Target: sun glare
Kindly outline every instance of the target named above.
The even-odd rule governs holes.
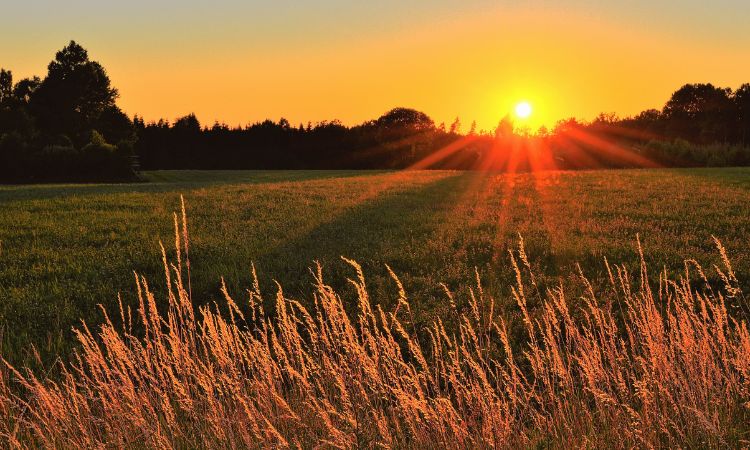
[[[517,104],[515,108],[515,113],[518,118],[522,119],[526,119],[530,117],[532,113],[532,107],[529,102],[524,101]]]

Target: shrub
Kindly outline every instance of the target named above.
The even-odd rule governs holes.
[[[132,157],[132,144],[128,145],[125,141],[117,146],[107,143],[102,135],[96,131],[92,131],[90,142],[81,149],[80,169],[79,173],[83,180],[126,180],[135,178],[135,174]]]
[[[691,166],[714,167],[741,166],[750,164],[750,148],[739,145],[717,143],[705,145],[694,144],[681,139],[677,139],[673,141],[651,141],[645,146],[646,153],[656,160],[660,161],[669,166]]]
[[[75,180],[80,178],[81,174],[79,162],[81,158],[81,152],[74,148],[69,139],[65,138],[58,141],[58,143],[54,143],[44,146],[41,150],[33,154],[33,177],[42,181],[53,180],[53,181],[71,179]]]
[[[25,159],[27,156],[27,145],[20,133],[14,132],[4,134],[0,135],[0,181],[13,181],[19,179],[24,175],[25,167]]]

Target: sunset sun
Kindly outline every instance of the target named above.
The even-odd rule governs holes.
[[[522,119],[526,119],[531,116],[533,111],[530,103],[524,101],[517,104],[515,108],[515,114],[518,118]]]

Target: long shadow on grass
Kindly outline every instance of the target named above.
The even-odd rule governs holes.
[[[445,319],[451,316],[447,299],[440,283],[445,282],[458,296],[459,307],[467,301],[469,288],[473,286],[475,266],[480,271],[485,289],[499,299],[509,298],[510,283],[514,278],[507,250],[517,245],[517,239],[509,238],[505,227],[514,227],[516,222],[505,224],[492,220],[475,223],[464,215],[474,202],[490,202],[488,198],[478,195],[467,195],[467,190],[477,187],[477,177],[488,177],[482,173],[465,173],[441,179],[418,188],[384,195],[352,208],[342,215],[315,227],[303,235],[265,253],[253,257],[265,297],[271,299],[277,290],[272,278],[279,282],[287,296],[310,304],[313,278],[308,270],[317,260],[322,264],[325,281],[348,299],[353,298],[353,290],[346,279],[355,277],[355,271],[341,260],[340,255],[356,260],[364,270],[369,292],[375,302],[383,305],[385,309],[392,309],[398,296],[395,284],[388,274],[385,264],[391,266],[403,282],[415,311],[415,321],[425,323],[437,317]],[[250,284],[249,278],[227,281],[231,292],[239,293]],[[499,250],[502,257],[494,257]],[[518,212],[515,205],[511,214]],[[503,195],[515,195],[509,191]],[[489,206],[481,203],[480,208]]]
[[[467,175],[443,178],[414,189],[386,194],[354,207],[341,216],[317,226],[304,235],[270,251],[254,257],[263,288],[270,294],[276,289],[269,279],[277,279],[290,296],[297,298],[309,298],[312,288],[312,277],[308,269],[318,260],[323,266],[326,279],[334,288],[343,289],[347,286],[346,277],[353,277],[353,270],[341,260],[340,256],[352,258],[361,264],[367,276],[378,286],[388,278],[384,263],[392,264],[395,269],[405,269],[413,272],[426,273],[438,272],[445,261],[445,255],[424,255],[422,245],[442,223],[444,216],[449,213],[469,181]],[[235,288],[246,287],[249,280],[234,280]]]

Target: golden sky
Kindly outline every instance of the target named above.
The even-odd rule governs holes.
[[[618,7],[589,0],[486,1],[396,1],[368,2],[325,0],[318,2],[190,2],[137,0],[117,7],[86,0],[66,2],[37,1],[28,6],[11,5],[0,19],[0,66],[13,70],[17,77],[43,73],[54,52],[74,38],[105,66],[120,94],[119,104],[126,112],[150,119],[172,119],[194,111],[205,125],[218,120],[233,125],[284,116],[293,123],[337,119],[351,125],[376,117],[394,106],[412,107],[428,113],[438,123],[460,117],[466,131],[472,120],[489,130],[520,101],[529,101],[535,110],[527,124],[533,129],[572,116],[590,120],[601,111],[629,115],[648,108],[661,108],[672,92],[687,82],[709,82],[733,88],[750,81],[750,7],[745,0],[683,1],[632,0]]]

